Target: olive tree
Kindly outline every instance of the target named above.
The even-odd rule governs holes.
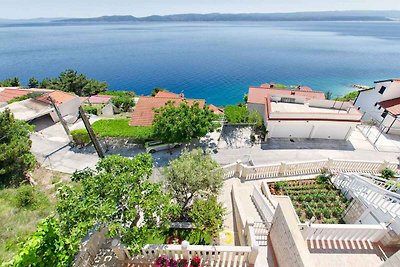
[[[223,172],[218,163],[212,159],[210,155],[205,155],[201,149],[197,149],[190,152],[184,151],[181,157],[170,162],[169,166],[164,169],[165,182],[173,197],[180,206],[183,212],[182,217],[188,217],[187,214],[195,200],[200,199],[217,196],[221,189],[223,184]]]

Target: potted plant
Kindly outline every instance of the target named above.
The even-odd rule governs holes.
[[[201,262],[201,258],[200,258],[196,256],[195,256],[191,259],[190,263],[190,267],[200,267]]]

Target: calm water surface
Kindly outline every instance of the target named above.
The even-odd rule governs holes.
[[[74,26],[34,26],[14,27],[0,26],[0,80],[12,76],[19,76],[25,84],[31,75],[39,78],[54,77],[67,68],[75,69],[97,79],[107,81],[112,90],[132,90],[139,94],[147,94],[155,87],[164,87],[176,92],[184,92],[187,97],[196,98],[204,98],[210,103],[221,105],[235,103],[241,100],[249,85],[257,85],[269,81],[293,85],[298,84],[308,85],[316,90],[331,91],[335,95],[341,95],[350,90],[349,85],[357,83],[370,84],[375,80],[400,77],[400,23],[396,22],[218,22],[214,23],[146,23]]]

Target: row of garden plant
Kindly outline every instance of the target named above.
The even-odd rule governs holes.
[[[286,195],[290,197],[297,214],[302,222],[309,221],[314,217],[317,223],[340,223],[342,215],[349,203],[347,199],[330,182],[331,175],[325,171],[312,180],[292,181],[282,181],[270,184],[270,189],[273,194]]]

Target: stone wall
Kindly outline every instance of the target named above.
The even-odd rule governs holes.
[[[315,266],[311,258],[311,256],[306,243],[299,229],[298,223],[299,223],[289,197],[276,197],[278,204],[278,206],[275,212],[269,236],[271,241],[273,251],[274,251],[279,266],[284,267],[288,266],[289,267],[295,266],[302,267],[311,267]]]
[[[344,215],[343,220],[344,220],[346,224],[355,224],[359,223],[358,221],[367,208],[363,203],[356,198],[354,198],[344,213]]]
[[[75,267],[90,267],[95,266],[95,259],[99,251],[101,246],[102,246],[106,239],[107,228],[104,227],[88,235],[83,241],[80,246],[80,249],[75,259],[75,261],[73,265]]]

